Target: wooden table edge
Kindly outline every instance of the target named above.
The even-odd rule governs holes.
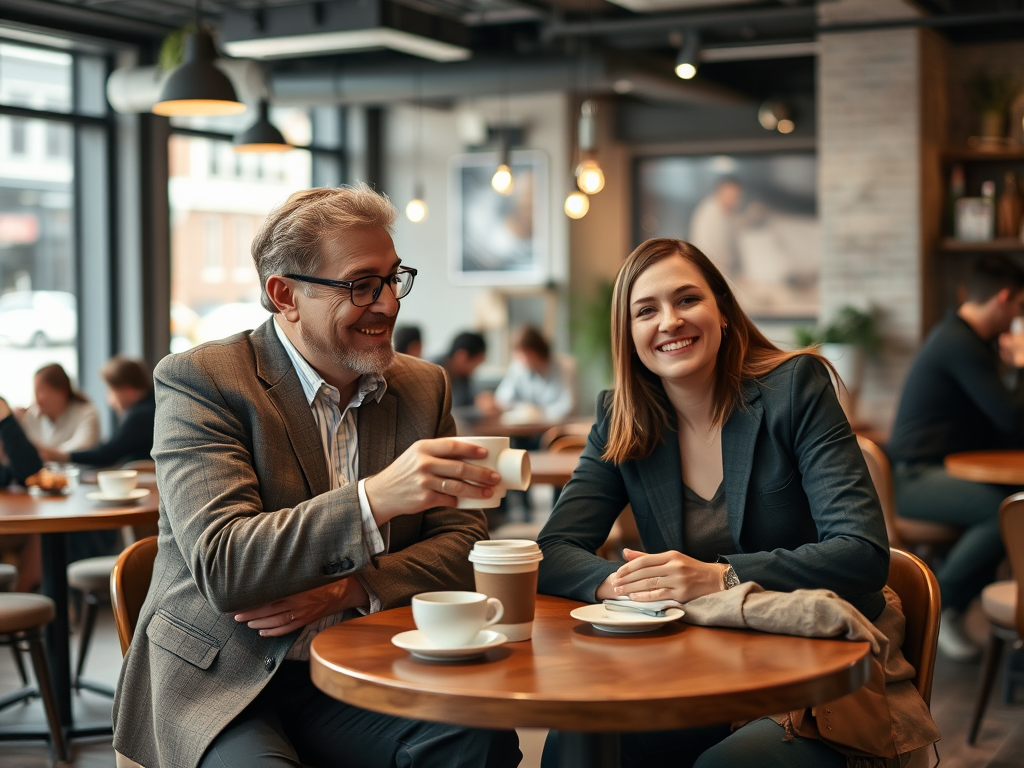
[[[971,457],[975,453],[998,453],[991,451],[965,452],[950,454],[946,456],[943,463],[946,471],[951,477],[976,482],[990,483],[1008,485],[1021,485],[1021,476],[1024,472],[1024,467],[1019,468],[1000,466],[983,466],[975,463],[977,457]],[[1024,458],[1024,451],[1012,451],[1019,454]]]
[[[633,720],[628,717],[632,701],[650,701],[651,697],[639,696],[634,700],[624,699],[609,713],[608,703],[571,700],[535,700],[514,694],[486,697],[471,693],[434,692],[427,686],[402,681],[401,685],[350,670],[343,670],[320,657],[314,643],[310,655],[310,673],[314,685],[326,694],[351,705],[395,716],[471,727],[500,729],[530,727],[589,732],[613,732],[662,730],[748,720],[832,701],[858,689],[867,682],[870,672],[870,645],[866,642],[849,643],[860,646],[861,654],[852,662],[815,679],[797,680],[775,688],[768,694],[756,691],[744,692],[745,700],[737,707],[735,692],[703,696],[698,699],[667,696],[658,700],[664,704],[653,719]],[[511,716],[506,707],[509,700],[517,700],[515,716]],[[728,717],[722,716],[723,707],[728,709]]]

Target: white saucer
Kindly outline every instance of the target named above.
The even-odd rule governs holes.
[[[626,611],[608,611],[603,604],[594,604],[575,609],[569,614],[574,618],[591,624],[596,628],[603,631],[613,633],[638,633],[650,631],[681,618],[684,614],[683,610],[676,608],[668,608],[664,617],[649,616],[638,612]]]
[[[471,659],[479,656],[489,649],[500,646],[507,642],[507,638],[504,634],[490,630],[481,630],[469,645],[455,648],[438,648],[430,645],[423,634],[417,629],[396,634],[392,639],[392,643],[398,647],[410,652],[414,657],[425,660],[460,660]]]
[[[94,491],[86,493],[86,498],[104,505],[121,505],[135,502],[149,495],[150,489],[138,488],[123,496],[107,496],[101,491]]]

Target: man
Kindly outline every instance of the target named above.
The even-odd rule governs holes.
[[[515,408],[531,407],[539,411],[540,418],[554,423],[565,419],[575,410],[575,364],[571,357],[554,355],[548,342],[538,330],[530,326],[522,326],[513,340],[513,360],[504,378],[494,392],[494,407],[500,411],[509,411]]]
[[[740,227],[739,210],[742,200],[742,186],[734,176],[724,176],[718,180],[715,190],[698,204],[691,216],[689,240],[706,254],[727,277],[735,281],[739,278],[742,265],[736,236]]]
[[[472,375],[486,357],[486,342],[482,335],[472,332],[462,332],[455,336],[446,356],[435,361],[447,371],[452,390],[452,409],[473,408],[475,395],[473,390]]]
[[[965,529],[962,536],[945,557],[937,571],[944,606],[938,646],[946,656],[963,661],[976,657],[980,649],[963,633],[961,617],[973,598],[992,580],[1004,553],[998,522],[999,503],[1018,488],[954,479],[945,473],[942,462],[947,454],[962,451],[1024,447],[1024,387],[1019,375],[1013,392],[1004,385],[995,343],[1009,330],[1012,320],[1020,314],[1024,303],[1024,270],[1006,258],[991,256],[977,260],[969,277],[965,302],[935,327],[925,341],[909,373],[900,402],[888,450],[894,466],[893,481],[900,516],[941,522]]]
[[[456,496],[490,497],[499,475],[459,460],[483,457],[484,450],[451,439],[450,395],[440,368],[393,352],[390,340],[401,298],[409,292],[416,271],[402,267],[389,233],[397,214],[389,200],[364,187],[308,190],[294,194],[268,217],[252,246],[265,306],[275,316],[259,328],[164,359],[156,370],[157,426],[154,454],[161,497],[159,547],[149,593],[123,666],[114,707],[116,748],[121,764],[189,768],[308,766],[515,766],[520,757],[514,732],[492,732],[410,721],[357,709],[320,693],[309,680],[309,645],[319,631],[355,615],[407,604],[416,592],[474,587],[468,552],[486,533],[481,513],[451,509]]]

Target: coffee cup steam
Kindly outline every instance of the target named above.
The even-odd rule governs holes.
[[[461,437],[457,440],[486,448],[488,453],[485,459],[464,459],[467,463],[489,468],[497,472],[501,478],[498,485],[493,487],[494,494],[489,498],[458,497],[456,506],[461,509],[485,509],[498,507],[509,489],[523,491],[528,490],[531,479],[531,468],[529,456],[525,450],[510,448],[510,439],[506,437]]]

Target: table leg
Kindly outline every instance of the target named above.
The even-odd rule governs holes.
[[[63,532],[41,534],[42,554],[42,593],[53,600],[56,606],[55,618],[46,628],[45,636],[48,666],[55,691],[58,711],[63,727],[69,730],[73,724],[71,695],[70,659],[66,537]]]
[[[559,768],[620,768],[620,737],[618,733],[589,733],[560,731],[559,736]]]

